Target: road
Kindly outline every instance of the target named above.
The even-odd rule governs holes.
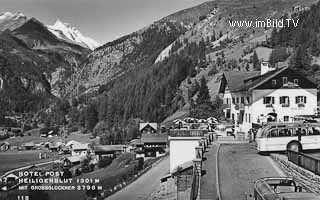
[[[245,200],[250,198],[247,198],[248,194],[253,194],[253,184],[256,179],[263,177],[280,176],[284,176],[284,174],[278,166],[272,161],[270,157],[257,154],[257,153],[253,145],[249,144],[236,144],[232,145],[221,145],[219,153],[219,181],[221,197],[224,200]]]
[[[210,145],[205,154],[205,160],[203,163],[203,169],[204,174],[201,178],[200,198],[203,200],[212,199],[212,200],[216,200],[218,196],[217,197],[216,172],[216,155],[218,147],[217,144],[213,143],[215,144]]]
[[[118,192],[107,198],[105,199],[108,200],[147,200],[153,192],[154,192],[159,188],[160,184],[160,178],[169,173],[169,158],[167,155],[162,161],[158,163],[135,181],[124,188]]]

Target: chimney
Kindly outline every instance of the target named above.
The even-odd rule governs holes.
[[[261,75],[263,75],[267,73],[276,69],[276,68],[271,66],[268,61],[261,61]]]

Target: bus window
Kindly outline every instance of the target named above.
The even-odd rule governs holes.
[[[320,135],[320,127],[312,127],[312,131],[313,135]]]
[[[307,133],[306,129],[302,129],[301,132],[302,137],[303,136],[304,136],[308,135],[305,133]]]
[[[279,137],[290,137],[291,135],[292,130],[290,129],[280,129],[279,132]]]
[[[308,131],[307,135],[314,135],[314,131],[312,127],[310,127],[307,129]]]
[[[276,130],[271,130],[268,135],[270,137],[278,137],[278,131]]]

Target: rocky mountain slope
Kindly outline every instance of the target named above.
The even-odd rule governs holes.
[[[251,56],[257,47],[267,45],[273,27],[232,27],[229,22],[237,20],[259,20],[276,19],[293,14],[296,6],[308,7],[317,1],[313,0],[304,1],[300,0],[287,1],[273,0],[218,0],[207,2],[198,6],[178,12],[166,17],[143,29],[97,48],[81,66],[77,75],[82,91],[97,90],[101,93],[95,102],[102,113],[99,120],[113,120],[109,124],[133,117],[139,117],[149,121],[160,121],[175,111],[187,108],[197,94],[197,83],[202,76],[206,77],[211,95],[215,97],[219,80],[217,72],[225,70],[253,70],[253,65]],[[108,109],[106,111],[99,108]]]

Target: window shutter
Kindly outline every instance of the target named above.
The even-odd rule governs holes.
[[[304,102],[306,105],[306,96],[304,96]]]
[[[279,100],[280,104],[283,104],[283,97],[280,97]]]
[[[266,97],[263,97],[263,104],[266,104]]]
[[[296,101],[296,105],[298,102],[298,96],[295,97]]]
[[[274,104],[275,103],[274,98],[273,96],[272,98],[272,104]]]

